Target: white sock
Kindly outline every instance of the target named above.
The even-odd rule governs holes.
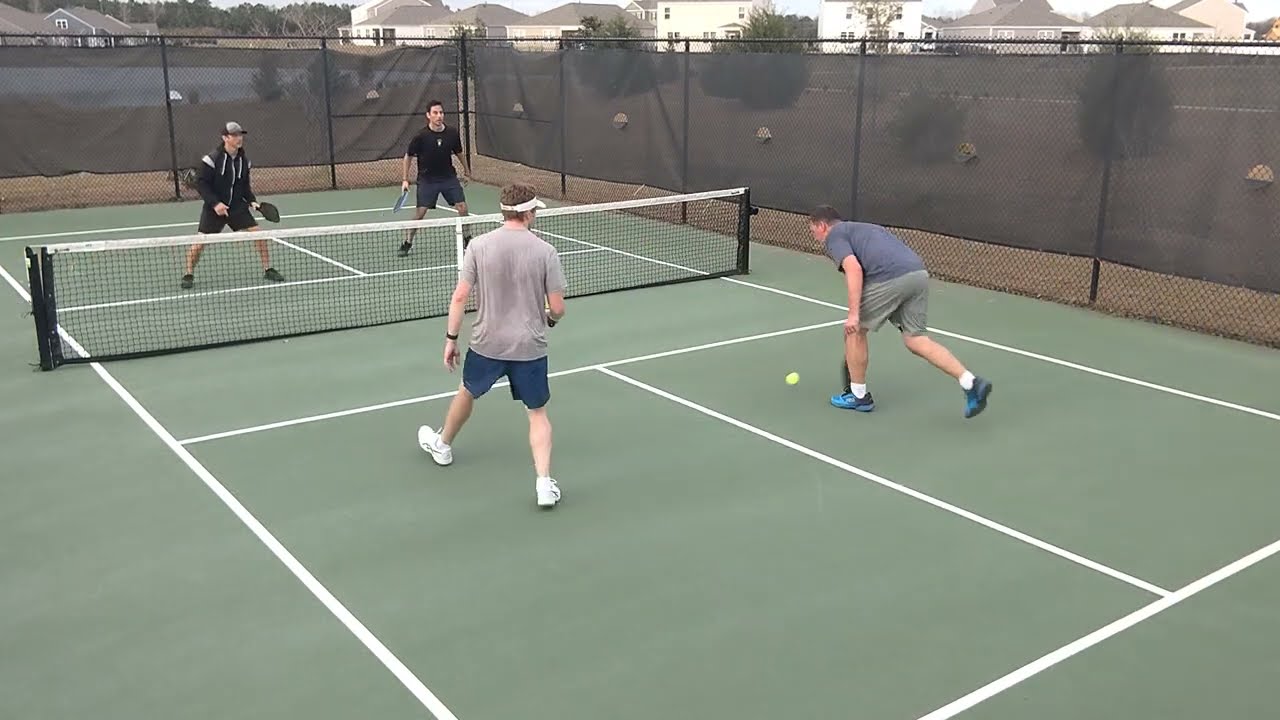
[[[850,387],[852,393],[856,398],[860,399],[866,396],[867,392],[867,388],[865,384],[851,384]]]
[[[959,379],[959,383],[964,390],[971,390],[974,384],[975,377],[970,371],[965,371]]]

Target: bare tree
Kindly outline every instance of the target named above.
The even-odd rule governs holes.
[[[897,0],[857,0],[854,7],[855,13],[864,20],[865,28],[865,36],[869,38],[890,38],[893,24],[896,20],[902,19],[903,3]]]

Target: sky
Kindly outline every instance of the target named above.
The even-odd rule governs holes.
[[[1054,9],[1061,14],[1076,14],[1084,12],[1095,14],[1113,5],[1136,0],[1049,0]],[[974,0],[924,0],[924,15],[935,16],[946,14],[963,15],[972,7]],[[513,8],[526,14],[535,14],[562,4],[568,0],[484,0]],[[1280,16],[1280,0],[1242,0],[1249,12],[1249,21],[1255,21]],[[815,17],[821,0],[773,0],[778,12],[799,14]],[[444,0],[450,8],[459,9],[473,5],[482,0]],[[210,0],[216,6],[227,7],[240,4],[241,0]],[[295,0],[255,0],[268,5],[286,5]],[[608,2],[621,5],[625,4],[624,0],[589,0],[596,2]],[[346,0],[354,5],[361,0]]]

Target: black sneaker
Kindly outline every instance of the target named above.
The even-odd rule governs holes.
[[[399,256],[406,256],[411,251],[412,247],[412,241],[406,241],[402,243],[399,249]]]
[[[268,280],[276,282],[280,282],[284,280],[283,276],[278,271],[273,268],[269,268],[264,272],[264,277]]]
[[[192,274],[186,274],[182,277],[181,284],[182,289],[189,289],[193,287],[194,279]]]

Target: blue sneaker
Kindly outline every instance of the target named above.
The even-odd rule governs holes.
[[[869,391],[863,398],[857,398],[850,391],[846,391],[831,397],[830,401],[833,406],[844,409],[850,409],[862,412],[871,412],[874,408],[874,401]]]
[[[988,398],[993,388],[993,384],[989,381],[980,377],[975,377],[973,387],[965,392],[966,397],[965,418],[971,418],[981,413],[986,407]]]

